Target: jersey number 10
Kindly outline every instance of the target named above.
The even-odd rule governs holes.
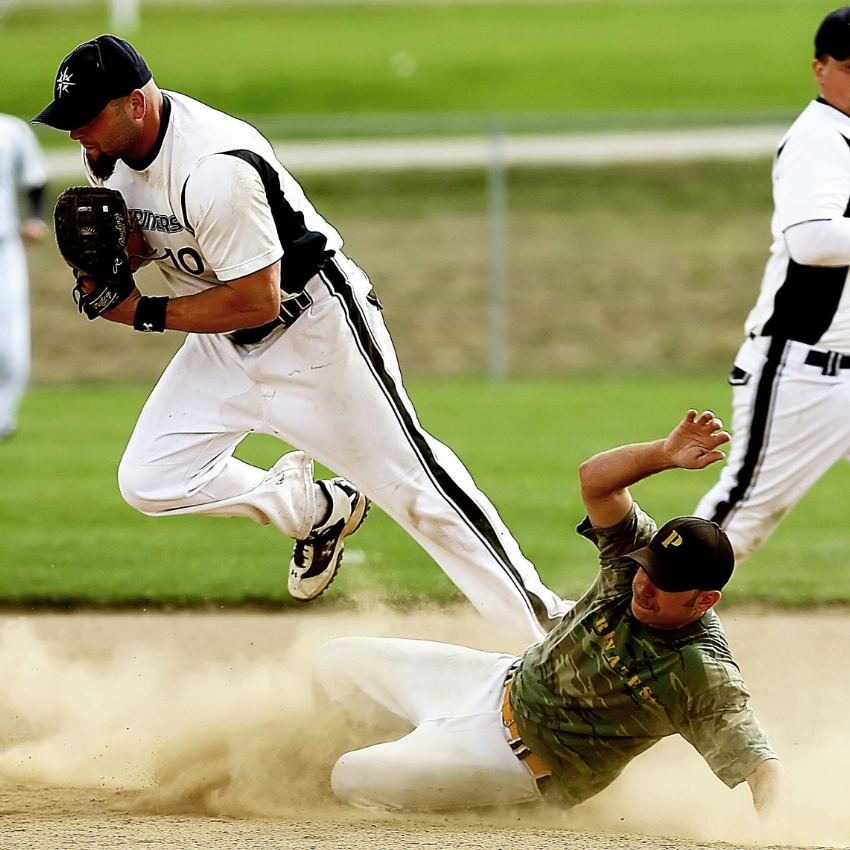
[[[185,271],[193,275],[200,275],[206,270],[202,259],[196,250],[190,247],[185,247],[177,250],[176,254],[169,248],[165,248],[163,255],[151,258],[157,261],[161,261],[170,260],[176,269]]]

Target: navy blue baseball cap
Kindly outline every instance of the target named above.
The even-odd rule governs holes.
[[[850,57],[850,6],[844,6],[828,14],[821,23],[815,37],[815,58],[828,55],[839,61],[843,61]]]
[[[735,565],[734,550],[725,532],[714,522],[696,517],[678,517],[668,522],[655,533],[647,546],[627,555],[641,565],[655,586],[663,591],[669,592],[721,590],[730,579]]]
[[[56,76],[53,101],[33,119],[31,123],[41,123],[66,131],[78,129],[93,120],[111,100],[125,96],[149,82],[152,76],[145,61],[127,41],[112,35],[102,35],[92,41],[81,44],[62,61]]]

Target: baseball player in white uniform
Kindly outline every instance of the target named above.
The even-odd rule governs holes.
[[[6,115],[0,115],[0,441],[9,437],[16,431],[18,408],[26,388],[30,366],[30,325],[27,269],[23,243],[41,240],[47,231],[44,219],[46,175],[37,142],[30,128],[22,120]],[[25,193],[24,204],[30,209],[22,221],[19,216],[19,195]]]
[[[850,288],[847,284],[850,256],[850,5],[828,14],[816,34],[813,70],[821,95],[806,107],[779,144],[773,168],[774,214],[772,220],[773,242],[757,303],[745,321],[746,338],[737,355],[730,378],[733,389],[733,448],[719,481],[698,504],[697,515],[717,521],[728,533],[739,561],[757,550],[810,487],[838,460],[850,458]]]
[[[341,252],[341,236],[314,209],[298,184],[276,159],[271,145],[253,127],[182,94],[158,89],[146,64],[130,44],[110,35],[79,46],[59,66],[52,103],[33,120],[66,130],[81,143],[91,182],[120,191],[141,225],[147,245],[176,298],[148,298],[136,292],[105,315],[144,332],[172,329],[190,332],[186,342],[169,365],[143,409],[119,467],[119,486],[126,501],[147,515],[195,514],[250,517],[296,539],[289,579],[290,592],[302,601],[318,596],[335,576],[345,537],[357,528],[371,499],[402,525],[431,555],[487,619],[520,638],[540,638],[567,608],[545,585],[456,455],[423,430],[403,387],[395,352],[381,315],[381,305],[367,276]],[[234,447],[251,432],[271,434],[298,447],[266,471],[233,458]],[[313,483],[313,457],[345,477]]]

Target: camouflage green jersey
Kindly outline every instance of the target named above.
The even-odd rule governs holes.
[[[776,758],[749,704],[749,695],[729,649],[719,618],[713,610],[684,628],[665,632],[639,622],[631,613],[632,583],[638,565],[626,555],[647,543],[657,528],[653,520],[635,504],[626,518],[611,528],[592,528],[587,518],[577,530],[599,546],[601,571],[593,586],[544,640],[528,649],[520,661],[510,696],[522,741],[552,768],[555,788],[567,804],[576,804],[598,793],[615,779],[630,761],[665,736],[679,733],[699,751],[716,775],[731,788],[741,782],[765,759]]]

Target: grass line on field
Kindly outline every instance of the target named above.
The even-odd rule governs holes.
[[[25,402],[18,436],[0,445],[0,540],[0,599],[6,605],[182,607],[252,605],[289,607],[284,578],[292,544],[272,528],[256,526],[246,520],[197,517],[149,518],[135,512],[120,500],[114,470],[147,391],[137,386],[84,385],[32,389]],[[580,460],[615,444],[656,438],[667,431],[688,406],[710,407],[728,421],[728,388],[722,378],[666,378],[643,376],[507,382],[503,386],[474,381],[414,381],[409,387],[425,427],[457,450],[548,584],[569,598],[582,593],[596,573],[593,548],[572,531],[583,515],[575,473]],[[846,518],[850,510],[850,466],[841,464],[832,470],[786,519],[767,545],[739,569],[725,596],[729,603],[811,605],[850,602],[850,572],[844,567],[850,539]],[[378,509],[348,546],[345,566],[328,594],[327,601],[448,601],[459,597],[445,576],[415,543]],[[701,473],[672,472],[651,478],[634,489],[640,503],[660,519],[689,513],[720,470]],[[244,461],[269,467],[287,447],[269,437],[249,437],[238,451]]]

